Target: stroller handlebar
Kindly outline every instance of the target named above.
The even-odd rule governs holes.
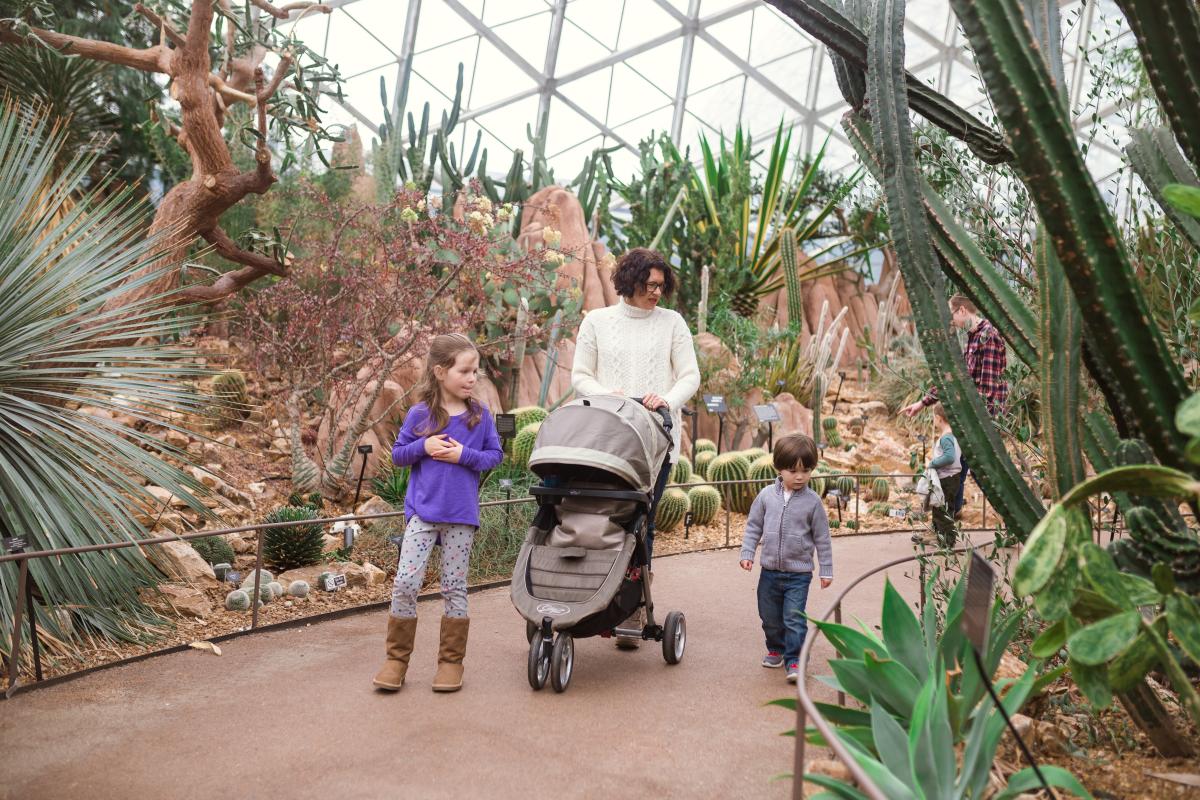
[[[662,420],[664,429],[670,434],[673,427],[673,423],[668,405],[664,405],[652,410],[660,416]],[[643,404],[644,397],[632,398],[638,404]]]

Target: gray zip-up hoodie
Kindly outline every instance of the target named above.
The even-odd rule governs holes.
[[[815,548],[820,566],[819,577],[833,579],[832,548],[827,514],[819,496],[810,488],[806,487],[785,500],[782,479],[778,477],[774,484],[768,485],[759,493],[750,509],[740,555],[741,560],[753,560],[756,549],[761,542],[762,550],[760,564],[765,569],[789,572],[814,572],[813,553]]]

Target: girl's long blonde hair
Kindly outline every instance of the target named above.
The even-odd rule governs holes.
[[[460,333],[438,335],[431,340],[425,368],[421,380],[416,389],[417,400],[426,404],[429,414],[417,435],[428,436],[440,433],[449,423],[449,415],[444,407],[440,383],[433,370],[437,365],[448,370],[453,367],[459,354],[466,351],[479,352],[470,338]],[[468,411],[467,422],[469,429],[473,429],[482,419],[483,406],[473,398],[468,398],[466,402]]]

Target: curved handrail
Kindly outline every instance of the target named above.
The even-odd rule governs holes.
[[[797,716],[795,736],[792,797],[796,800],[803,799],[806,717],[811,716],[813,722],[833,752],[846,766],[857,783],[857,788],[873,800],[890,800],[867,775],[821,714],[808,694],[805,679],[808,662],[814,642],[821,634],[820,627],[813,625],[812,630],[805,638],[798,660],[798,671],[801,679],[797,680]],[[895,566],[925,558],[927,554],[918,554],[891,560],[879,565],[856,577],[837,595],[819,620],[827,622],[832,615],[840,619],[842,602],[846,595],[866,579]],[[967,553],[980,548],[995,544],[995,539],[979,544],[971,544],[950,550],[939,550],[938,553]]]

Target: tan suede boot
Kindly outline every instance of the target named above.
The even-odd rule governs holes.
[[[433,692],[451,692],[461,690],[464,669],[463,664],[469,631],[469,618],[455,618],[443,616],[441,621],[439,658],[437,671],[432,684]]]
[[[386,644],[387,660],[373,680],[374,686],[389,691],[398,691],[403,685],[413,645],[417,621],[417,617],[403,618],[389,615]]]

